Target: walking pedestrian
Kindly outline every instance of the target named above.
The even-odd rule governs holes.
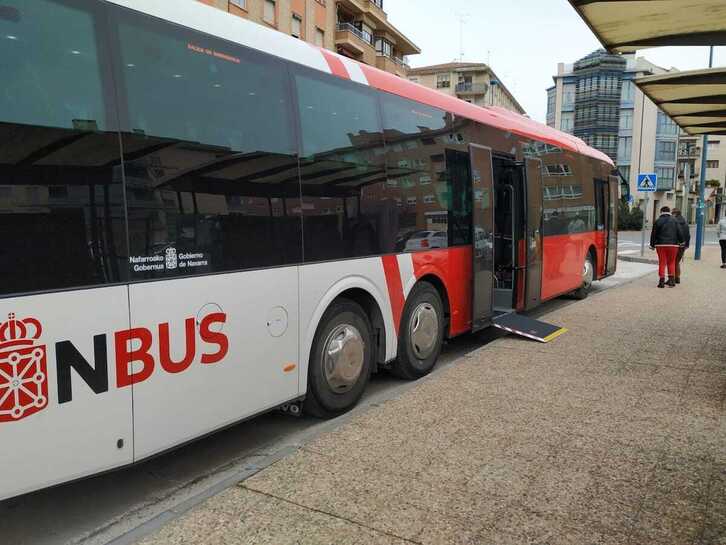
[[[726,269],[726,212],[718,224],[718,231],[719,241],[721,249],[721,255],[722,263],[721,268]]]
[[[677,224],[681,234],[683,242],[679,248],[676,258],[675,271],[675,284],[681,284],[681,265],[684,255],[690,244],[690,228],[686,220],[682,215],[679,209],[675,208],[671,212]]]
[[[661,215],[655,223],[651,234],[650,247],[656,250],[659,258],[659,281],[658,288],[664,288],[666,284],[665,272],[667,268],[668,278],[667,286],[671,287],[675,287],[675,262],[679,247],[684,241],[678,225],[670,212],[670,208],[665,206],[660,209]]]

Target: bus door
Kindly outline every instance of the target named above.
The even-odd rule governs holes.
[[[542,160],[529,158],[525,160],[526,190],[526,231],[525,235],[526,253],[526,268],[525,310],[531,309],[539,305],[541,298],[542,268],[543,258],[542,224],[543,218]]]
[[[619,179],[616,177],[611,176],[609,180],[609,187],[607,205],[607,240],[606,275],[611,275],[616,272],[617,260],[618,236],[617,226],[618,222]]]
[[[605,265],[602,276],[608,276],[615,273],[617,258],[617,209],[619,181],[614,176],[607,180],[595,179],[595,195],[598,237],[598,246],[604,248],[604,261]],[[601,273],[599,267],[596,274],[599,279]]]
[[[492,152],[490,148],[472,144],[470,148],[471,181],[472,199],[472,243],[473,251],[472,330],[476,331],[489,325],[492,314],[492,300],[494,284],[494,212]]]

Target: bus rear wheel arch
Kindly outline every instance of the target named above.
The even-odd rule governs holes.
[[[350,299],[341,297],[332,302],[321,319],[314,337],[308,367],[308,386],[304,404],[304,411],[320,418],[331,418],[347,412],[355,406],[362,396],[368,383],[375,358],[371,321],[361,305]]]
[[[433,370],[441,351],[446,332],[445,306],[439,291],[433,284],[427,281],[419,281],[411,291],[407,299],[402,316],[399,331],[397,359],[392,364],[391,371],[395,376],[408,380],[415,380],[428,374]]]

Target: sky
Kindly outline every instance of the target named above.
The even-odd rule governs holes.
[[[558,62],[572,63],[602,46],[566,0],[428,0],[385,0],[384,7],[390,21],[422,50],[422,54],[410,57],[411,66],[416,67],[458,61],[461,56],[461,36],[463,40],[464,62],[487,62],[532,118],[544,123],[546,116],[546,89],[553,85],[552,76],[556,74]],[[674,67],[682,70],[708,68],[708,47],[670,47],[643,50],[637,54],[664,68]],[[714,66],[726,66],[726,47],[718,47],[715,52]],[[462,16],[465,22],[461,33],[460,21]]]

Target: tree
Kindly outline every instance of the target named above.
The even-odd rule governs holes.
[[[626,201],[620,201],[619,205],[618,226],[618,231],[627,231],[632,230],[639,231],[643,229],[644,217],[643,211],[638,207],[631,208]]]

